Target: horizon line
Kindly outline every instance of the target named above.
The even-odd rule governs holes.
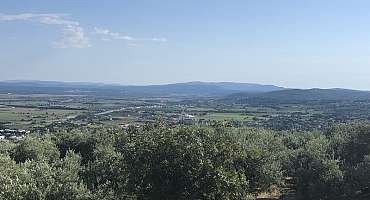
[[[245,84],[251,84],[263,86],[270,86],[279,87],[283,89],[299,89],[303,90],[316,89],[328,89],[326,90],[335,89],[353,90],[362,91],[370,91],[370,89],[346,88],[348,87],[290,87],[282,86],[275,84],[269,84],[252,82],[230,81],[201,81],[197,80],[193,81],[175,82],[160,83],[138,84],[133,84],[113,83],[93,81],[75,81],[55,80],[51,80],[29,79],[9,79],[7,80],[0,80],[0,82],[13,82],[13,83],[17,82],[21,83],[22,82],[52,82],[56,83],[77,84],[89,84],[113,86],[132,86],[137,87],[144,86],[161,86],[179,84],[200,83],[224,83]]]

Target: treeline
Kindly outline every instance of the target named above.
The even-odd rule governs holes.
[[[198,199],[227,199],[231,200],[254,199],[261,193],[283,194],[289,190],[296,199],[370,199],[370,124],[350,124],[337,126],[325,132],[307,132],[301,133],[268,131],[264,129],[237,128],[228,128],[218,125],[211,127],[170,127],[160,124],[153,124],[138,128],[130,128],[126,131],[110,128],[79,128],[42,135],[32,135],[19,142],[0,142],[0,199],[13,200],[101,199],[105,200],[126,199],[142,200],[151,199],[157,200]]]

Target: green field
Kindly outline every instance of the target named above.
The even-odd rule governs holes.
[[[205,115],[196,116],[197,119],[211,120],[220,121],[228,120],[245,121],[249,121],[253,119],[253,116],[249,115],[245,115],[241,113],[208,113]]]
[[[34,124],[45,124],[50,123],[54,121],[60,121],[65,120],[68,116],[72,116],[77,115],[81,113],[81,111],[72,110],[54,109],[47,109],[27,108],[5,107],[0,107],[0,123],[4,124],[8,124],[12,128],[30,128]]]

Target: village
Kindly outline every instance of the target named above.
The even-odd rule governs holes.
[[[17,129],[0,129],[0,141],[5,140],[18,140],[23,139],[26,135],[30,133],[30,131],[29,130]]]

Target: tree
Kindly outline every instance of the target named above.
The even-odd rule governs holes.
[[[340,168],[339,161],[331,158],[329,153],[329,142],[322,134],[317,136],[314,136],[310,139],[300,148],[296,150],[296,156],[292,157],[291,164],[291,174],[293,177],[296,184],[296,188],[299,199],[338,199],[341,195],[340,189],[343,182],[343,173]]]
[[[80,156],[79,156],[72,151],[68,151],[65,157],[60,164],[56,166],[55,171],[54,179],[55,183],[53,184],[51,189],[47,195],[46,199],[51,200],[57,199],[66,200],[85,200],[90,199],[91,195],[89,191],[79,175],[81,172],[81,168],[80,164],[81,160]]]
[[[139,199],[244,199],[247,195],[248,182],[246,179],[240,164],[243,159],[243,153],[237,144],[224,134],[215,134],[212,130],[206,129],[181,128],[177,129],[160,128],[144,131],[133,131],[132,134],[122,134],[117,143],[117,150],[123,155],[124,165],[126,172],[126,188],[127,194],[131,194]]]
[[[30,191],[36,187],[32,183],[32,179],[27,173],[22,170],[21,166],[17,165],[15,161],[12,160],[9,156],[0,154],[0,199],[9,199],[13,200],[30,199]]]
[[[365,123],[357,123],[353,124],[349,124],[341,125],[334,127],[328,131],[327,135],[331,140],[331,144],[333,149],[333,153],[337,158],[341,160],[341,169],[345,172],[344,181],[345,185],[344,190],[345,195],[347,198],[358,199],[368,199],[370,196],[370,188],[369,190],[370,178],[369,174],[370,172],[370,161],[369,157],[370,153],[370,125]]]
[[[45,160],[50,163],[52,163],[59,159],[60,155],[58,150],[56,146],[51,140],[50,138],[46,137],[41,137],[43,138],[32,136],[28,137],[24,138],[26,139],[20,141],[18,145],[15,148],[12,154],[11,155],[14,160],[19,163],[20,162],[24,162],[27,160],[34,160],[38,161]]]
[[[61,132],[54,135],[55,142],[57,145],[60,152],[62,158],[65,156],[68,151],[68,150],[72,150],[75,152],[80,154],[82,158],[81,162],[85,165],[89,162],[92,162],[94,159],[94,151],[97,140],[94,136],[94,135],[89,133],[88,131],[84,132],[82,131],[84,130],[78,130],[78,129],[73,131],[67,132]]]
[[[284,162],[288,159],[286,154],[287,150],[283,143],[282,138],[274,132],[260,129],[241,128],[243,129],[236,129],[232,130],[233,137],[238,141],[246,156],[243,162],[245,174],[249,182],[249,191],[254,193],[265,192],[267,191],[283,185],[283,171],[282,167]]]

